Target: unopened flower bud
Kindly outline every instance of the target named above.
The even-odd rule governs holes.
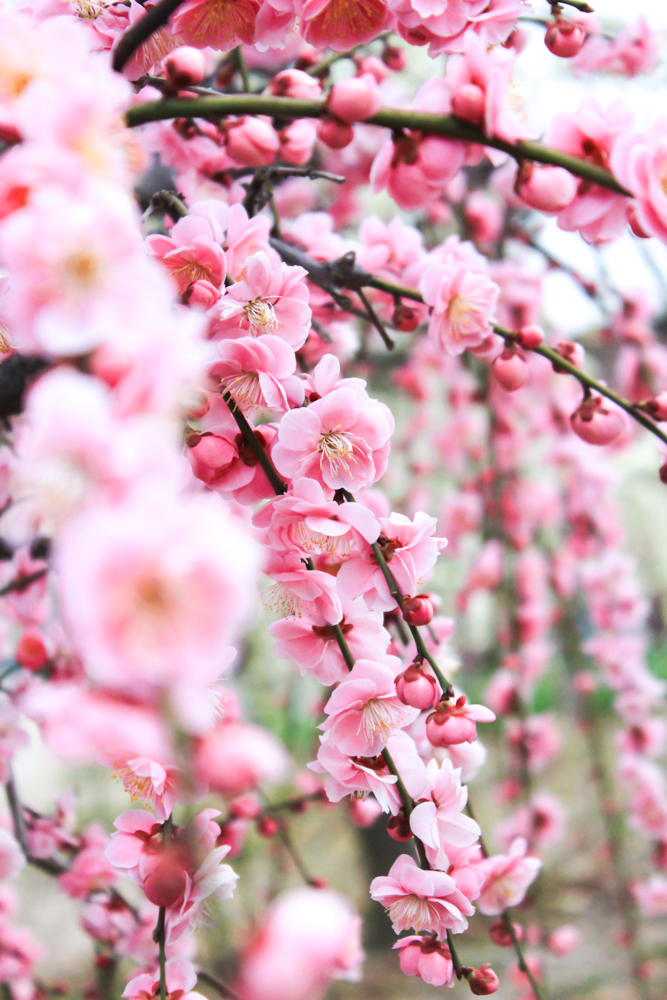
[[[269,838],[273,837],[280,831],[280,823],[275,819],[268,816],[262,816],[257,823],[257,830],[260,835]]]
[[[554,954],[560,956],[564,956],[569,954],[577,948],[580,942],[580,934],[576,927],[569,925],[564,925],[551,932],[547,940],[547,948]]]
[[[261,813],[262,809],[260,803],[250,796],[240,796],[229,802],[229,813],[232,818],[254,819]]]
[[[601,397],[588,396],[580,405],[570,418],[572,428],[577,435],[588,443],[600,446],[611,444],[622,434],[626,427],[626,422],[621,411],[613,409],[606,405]]]
[[[205,57],[201,50],[187,46],[183,46],[171,51],[164,61],[164,68],[168,80],[175,88],[180,89],[200,84],[204,78],[206,70]]]
[[[199,308],[203,311],[207,311],[217,302],[220,297],[220,292],[212,283],[204,279],[199,279],[189,285],[182,297],[183,303],[195,308]]]
[[[489,934],[493,942],[500,947],[513,947],[513,940],[506,920],[498,920],[493,923],[489,929]],[[521,925],[513,922],[512,926],[516,937],[519,942],[523,939],[523,929]]]
[[[563,341],[553,347],[555,351],[571,364],[580,369],[583,369],[585,357],[585,351],[582,345],[575,342]],[[558,368],[556,363],[554,363],[554,371],[564,371]]]
[[[506,391],[511,392],[521,388],[528,379],[528,366],[524,357],[513,346],[505,348],[492,364],[492,372],[497,381]]]
[[[531,324],[520,329],[516,336],[517,342],[524,348],[528,350],[533,350],[538,347],[543,343],[545,337],[543,329],[539,326],[535,324]]]
[[[417,310],[407,306],[402,301],[398,301],[395,306],[392,318],[392,324],[394,328],[402,332],[413,332],[419,324],[419,315]]]
[[[434,613],[433,606],[428,596],[424,594],[419,594],[413,597],[409,597],[404,600],[401,607],[402,611],[402,616],[408,625],[419,627],[427,625],[432,621]]]
[[[561,58],[571,58],[579,53],[587,37],[585,30],[572,22],[560,18],[548,26],[545,36],[545,43],[548,49],[555,55]]]
[[[338,149],[343,148],[350,144],[354,137],[354,130],[352,125],[329,116],[320,120],[317,127],[317,135],[321,142],[333,149]]]
[[[489,995],[494,993],[498,990],[499,982],[498,977],[488,963],[484,963],[479,969],[475,969],[468,977],[468,981],[471,991],[475,995]]]
[[[424,710],[431,708],[438,694],[438,688],[435,679],[424,671],[423,666],[417,663],[413,663],[396,678],[396,689],[399,700],[409,706]]]
[[[280,147],[279,137],[270,122],[256,116],[243,116],[235,120],[227,120],[225,128],[227,152],[232,159],[245,166],[266,166],[274,162]]]
[[[642,408],[655,420],[659,422],[667,421],[667,391],[663,391],[642,404]]]
[[[186,874],[184,868],[173,858],[166,857],[163,861],[157,865],[144,881],[144,889],[147,899],[155,905],[161,907],[169,907],[175,904],[184,892],[186,884]]]
[[[37,671],[43,668],[48,663],[49,655],[43,637],[37,629],[29,628],[22,633],[15,650],[15,660],[23,667],[28,670]]]
[[[382,53],[382,59],[389,69],[395,72],[401,72],[407,66],[407,58],[405,50],[390,45],[386,45]]]
[[[540,166],[525,160],[519,168],[514,187],[516,194],[530,207],[548,214],[558,213],[573,201],[577,193],[577,179],[565,169],[554,166]]]
[[[457,117],[478,125],[483,120],[485,101],[484,93],[480,87],[471,83],[462,85],[452,96],[452,112]]]
[[[327,105],[333,115],[340,120],[348,123],[365,120],[378,112],[382,105],[375,77],[370,73],[365,73],[360,76],[344,80],[336,84],[332,88],[328,98]]]
[[[387,824],[387,833],[393,839],[399,842],[406,842],[412,839],[413,835],[410,826],[409,819],[403,808],[398,815],[389,817]]]

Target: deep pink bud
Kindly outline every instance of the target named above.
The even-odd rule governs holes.
[[[183,867],[173,858],[166,858],[157,865],[144,881],[144,889],[147,899],[155,905],[161,907],[169,907],[175,904],[184,892],[186,884],[186,873]]]
[[[667,421],[667,391],[662,391],[644,403],[642,407],[653,419],[660,422]]]
[[[505,920],[498,920],[493,923],[489,929],[489,934],[493,942],[500,947],[513,947],[513,940],[509,928]],[[520,942],[523,938],[523,929],[520,924],[514,923],[512,924],[517,940]]]
[[[433,620],[434,611],[433,606],[428,596],[424,594],[419,594],[413,597],[409,597],[404,600],[402,606],[402,614],[404,619],[408,625],[419,627],[429,624]]]
[[[554,346],[554,350],[577,368],[583,369],[585,356],[585,350],[580,343],[564,341]],[[554,363],[554,370],[559,371],[559,370]]]
[[[471,991],[475,995],[489,995],[496,992],[499,985],[499,981],[497,976],[488,963],[484,963],[479,969],[474,970],[468,977],[468,981]]]
[[[553,930],[547,940],[547,948],[554,954],[560,956],[568,955],[578,947],[580,942],[580,934],[576,927],[569,925],[564,925]]]
[[[348,123],[365,120],[378,112],[382,105],[375,77],[370,73],[365,73],[360,76],[344,80],[332,87],[327,103],[329,109],[333,115],[342,121]]]
[[[619,410],[610,409],[604,402],[602,397],[588,396],[580,405],[570,418],[572,428],[576,434],[588,443],[601,446],[610,444],[618,438],[625,429],[626,425],[623,415]]]
[[[455,745],[466,742],[473,742],[476,738],[476,722],[461,716],[453,716],[449,710],[447,704],[442,704],[427,718],[426,734],[430,743],[436,747]]]
[[[272,838],[280,831],[280,825],[278,821],[271,817],[266,816],[262,816],[257,823],[257,830],[259,834],[267,838]]]
[[[186,439],[189,450],[188,455],[195,475],[207,485],[211,485],[224,475],[233,461],[238,458],[238,451],[234,444],[223,437],[207,432],[200,435],[196,434]]]
[[[422,666],[417,663],[413,663],[396,678],[396,689],[398,697],[404,704],[423,710],[432,708],[438,692],[437,684],[434,678],[425,672]]]
[[[419,314],[417,310],[407,306],[402,301],[398,301],[395,306],[392,318],[392,324],[396,330],[403,332],[412,332],[419,326]]]
[[[555,214],[563,209],[573,201],[577,194],[578,180],[565,169],[554,166],[540,166],[525,160],[518,171],[514,187],[515,192],[527,205],[542,212]]]
[[[367,55],[357,60],[358,71],[358,75],[364,74],[368,73],[372,75],[378,84],[382,83],[389,75],[389,70],[385,63],[379,57],[372,55]]]
[[[199,308],[205,311],[212,307],[217,302],[220,297],[220,292],[212,283],[204,279],[198,279],[188,287],[182,297],[183,302],[189,306]]]
[[[168,80],[175,88],[180,89],[200,84],[204,78],[206,69],[205,56],[201,50],[187,46],[174,49],[164,60],[164,68]]]
[[[517,342],[523,347],[528,350],[533,350],[538,347],[543,343],[545,335],[541,327],[534,324],[521,328],[516,336]]]
[[[26,669],[36,671],[41,669],[47,664],[49,657],[44,640],[40,632],[34,628],[28,628],[22,634],[15,648],[15,660]]]
[[[515,391],[524,385],[528,378],[528,366],[524,357],[513,347],[506,347],[501,354],[492,364],[492,370],[495,378],[504,389],[509,392]]]
[[[260,118],[252,116],[244,116],[236,120],[227,120],[225,128],[227,152],[235,161],[245,166],[267,166],[273,162],[280,147],[280,140],[271,123]]]
[[[578,54],[586,39],[586,31],[572,22],[560,18],[548,26],[545,36],[545,43],[548,49],[555,55],[561,58],[570,58]]]
[[[346,122],[340,121],[331,117],[325,117],[319,121],[317,128],[317,136],[324,144],[333,149],[338,149],[343,148],[350,144],[354,137],[354,130],[352,125]]]
[[[462,85],[452,96],[452,111],[455,116],[464,120],[477,124],[482,122],[484,114],[485,98],[484,93],[481,88],[471,83]]]
[[[240,796],[229,802],[229,813],[232,818],[254,819],[261,813],[262,809],[260,803],[250,796]]]
[[[412,839],[413,835],[410,826],[409,819],[403,809],[398,815],[389,817],[387,824],[387,832],[391,838],[399,842],[406,842]]]
[[[390,45],[386,45],[381,57],[383,61],[389,69],[395,72],[400,72],[405,69],[407,62],[407,58],[405,50]]]

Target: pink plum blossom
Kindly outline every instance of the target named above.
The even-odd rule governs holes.
[[[168,764],[163,764],[147,756],[138,755],[132,750],[120,748],[101,754],[98,759],[100,763],[113,769],[113,776],[119,780],[133,801],[139,800],[151,806],[159,820],[164,821],[172,814],[177,797],[177,779],[178,769]]]
[[[213,789],[226,796],[238,796],[269,784],[277,784],[285,780],[290,768],[290,759],[282,743],[267,730],[253,723],[237,721],[223,721],[201,741],[196,754],[194,765],[196,775]]]
[[[401,938],[393,945],[393,949],[399,949],[399,959],[401,971],[408,976],[417,976],[429,985],[437,987],[454,985],[454,968],[450,951],[446,945],[429,935],[409,935]]]
[[[363,659],[357,661],[347,677],[332,694],[324,709],[328,718],[320,727],[327,735],[327,740],[344,753],[361,757],[377,756],[395,732],[403,728],[416,718],[420,711],[400,703],[395,688],[396,672],[392,665]]]
[[[225,51],[229,50],[241,43],[250,44],[254,41],[255,31],[255,21],[259,7],[259,0],[241,0],[232,6],[221,0],[206,1],[198,0],[190,0],[180,7],[171,21],[171,31],[186,44],[196,48],[205,48],[209,46]]]
[[[434,932],[439,939],[444,939],[448,929],[455,933],[460,933],[468,927],[465,917],[474,914],[474,909],[463,894],[457,888],[453,878],[443,872],[432,870],[422,870],[411,856],[402,854],[393,865],[388,875],[375,878],[371,883],[371,897],[386,907],[395,932],[413,929],[418,933],[423,931]]]
[[[59,553],[63,599],[74,636],[91,675],[110,686],[130,689],[157,684],[188,685],[196,682],[197,673],[207,685],[215,680],[227,645],[250,610],[256,561],[255,549],[238,525],[232,525],[213,497],[192,497],[179,503],[148,493],[129,498],[124,504],[111,508],[99,507],[80,517],[69,529]]]
[[[62,889],[73,899],[85,900],[92,892],[109,889],[118,879],[118,874],[105,856],[105,849],[109,838],[98,824],[93,824],[86,830],[82,844],[68,870],[59,876],[58,882]]]
[[[264,252],[260,251],[247,257],[245,264],[245,277],[229,287],[227,293],[210,312],[212,335],[226,337],[237,337],[248,333],[252,336],[272,334],[285,340],[294,350],[298,350],[305,342],[310,325],[311,311],[308,305],[308,288],[302,280],[306,273],[303,268],[288,265],[284,263],[274,264]]]
[[[226,260],[221,246],[214,240],[210,225],[204,216],[191,214],[178,220],[168,236],[153,234],[148,236],[146,242],[151,253],[160,259],[175,280],[179,293],[183,294],[194,282],[204,280],[212,284],[215,289],[219,289],[226,273]]]
[[[288,412],[280,422],[278,443],[274,449],[274,460],[279,472],[293,479],[304,477],[312,478],[332,490],[343,488],[358,490],[378,480],[385,470],[394,423],[391,413],[384,404],[370,398],[366,392],[362,380],[350,380],[356,385],[346,385],[333,389],[304,408]],[[315,370],[323,365],[330,356],[325,356]]]
[[[467,800],[467,789],[461,785],[460,770],[455,770],[450,760],[444,759],[439,767],[435,760],[429,761],[426,771],[427,779],[416,800],[416,804],[410,815],[410,828],[426,847],[432,864],[443,870],[450,864],[447,855],[449,845],[458,848],[471,847],[480,837],[480,829],[476,822],[463,813]]]
[[[257,338],[245,336],[235,340],[224,340],[218,343],[219,359],[210,367],[210,377],[218,383],[221,392],[228,393],[239,408],[247,415],[259,410],[284,411],[302,404],[304,397],[303,381],[296,375],[296,358],[290,345],[279,337],[269,334]]]
[[[426,722],[426,731],[429,741],[435,746],[447,746],[474,741],[477,737],[476,724],[480,722],[486,723],[495,721],[496,716],[492,711],[484,706],[467,704],[467,699],[465,695],[461,695],[454,701],[440,703],[434,712],[429,715]]]
[[[433,261],[425,269],[419,285],[425,301],[433,308],[429,324],[429,335],[436,346],[450,354],[459,354],[467,349],[481,345],[492,332],[492,322],[499,295],[499,287],[487,275],[472,270],[464,264],[451,265]]]
[[[491,916],[500,914],[509,907],[515,906],[522,902],[528,888],[535,879],[542,865],[541,859],[526,854],[527,844],[522,838],[517,838],[512,844],[507,855],[493,855],[481,861],[478,866],[485,878],[478,903],[479,910],[486,915]]]
[[[328,46],[335,51],[342,52],[361,44],[366,44],[387,29],[391,22],[391,14],[387,4],[380,0],[358,0],[342,5],[336,0],[298,0],[295,6],[301,22],[301,31],[306,42],[315,47],[323,47]]]
[[[180,1000],[199,1000],[201,994],[193,992],[197,982],[197,975],[192,965],[187,961],[171,958],[165,963],[165,981],[167,996],[173,998],[178,996]],[[127,984],[121,996],[130,1000],[149,1000],[160,995],[160,975],[158,970],[155,974],[143,973],[132,978]]]

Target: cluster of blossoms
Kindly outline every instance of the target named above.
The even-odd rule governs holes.
[[[587,738],[604,815],[613,811],[595,701],[601,683],[614,692],[619,786],[628,800],[629,824],[652,844],[655,872],[632,878],[614,829],[606,831],[634,978],[647,977],[638,949],[638,915],[667,915],[667,785],[658,763],[667,735],[661,711],[665,688],[647,666],[648,612],[610,495],[610,453],[633,444],[639,421],[667,444],[667,356],[642,297],[626,296],[607,318],[605,363],[622,397],[585,374],[585,348],[542,326],[542,275],[526,263],[534,209],[595,246],[624,235],[667,241],[667,118],[639,132],[622,100],[554,115],[535,160],[526,158],[535,136],[512,76],[524,42],[522,0],[188,0],[182,3],[32,0],[20,9],[0,9],[0,232],[3,438],[0,453],[0,776],[7,789],[13,830],[0,828],[0,878],[16,877],[27,860],[57,878],[60,890],[81,904],[81,926],[95,943],[98,973],[134,962],[123,998],[198,998],[195,930],[210,919],[211,902],[231,899],[239,876],[226,861],[241,854],[251,828],[294,846],[265,789],[290,782],[303,794],[291,803],[346,801],[352,822],[368,828],[382,816],[401,853],[370,885],[370,897],[388,911],[402,972],[439,987],[465,979],[474,996],[496,993],[500,980],[489,964],[463,965],[454,942],[477,911],[491,918],[490,940],[518,953],[512,973],[521,996],[542,1000],[543,954],[523,951],[521,942],[564,956],[579,943],[574,926],[515,922],[549,850],[566,836],[565,805],[533,784],[557,759],[563,740],[553,712],[540,708],[538,692],[560,650],[580,728]],[[235,983],[243,1000],[316,1000],[332,980],[362,974],[361,921],[348,899],[308,876],[306,886],[278,894],[243,942]],[[234,678],[262,591],[274,653],[329,690],[312,713],[313,758],[301,774],[280,739],[245,716]],[[120,812],[111,834],[96,822],[79,831],[72,799],[63,795],[49,817],[22,806],[11,762],[29,740],[21,719],[32,720],[48,748],[70,764],[99,764],[118,779],[136,807]],[[658,51],[644,22],[610,40],[591,16],[566,19],[556,4],[544,43],[580,73],[603,69],[628,76],[653,70]],[[465,576],[453,603],[466,623],[484,601],[496,612],[483,705],[451,683],[453,620],[441,614],[432,578],[445,547]],[[0,977],[16,1000],[46,996],[35,970],[41,947],[14,921],[15,898],[0,891]],[[487,756],[477,728],[495,722],[505,814],[491,854],[469,804],[468,789]],[[386,327],[414,337],[392,371],[393,383],[414,402],[388,473],[395,415],[372,391],[373,329],[392,345]],[[398,82],[406,51],[386,42],[389,33],[448,60],[408,101]],[[421,212],[428,238],[404,217],[360,219],[365,188],[388,193],[403,212]],[[331,56],[363,48],[348,55],[355,74],[325,87]],[[400,462],[411,478],[401,511],[392,510]],[[431,484],[440,463],[452,479],[445,494]],[[530,475],[538,461],[550,465],[550,477]],[[366,48],[381,37],[381,58]]]

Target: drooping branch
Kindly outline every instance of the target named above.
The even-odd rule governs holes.
[[[522,140],[511,142],[496,136],[488,136],[478,127],[449,115],[440,115],[409,110],[386,108],[367,120],[366,124],[379,126],[398,132],[406,129],[447,138],[453,138],[497,149],[508,154],[518,161],[528,160],[561,167],[580,178],[622,195],[633,197],[606,169],[537,142]],[[328,111],[324,102],[252,94],[222,95],[218,97],[184,98],[170,98],[138,104],[128,110],[125,117],[128,127],[135,127],[152,121],[179,118],[198,118],[216,120],[229,115],[263,115],[291,119],[324,117]]]

